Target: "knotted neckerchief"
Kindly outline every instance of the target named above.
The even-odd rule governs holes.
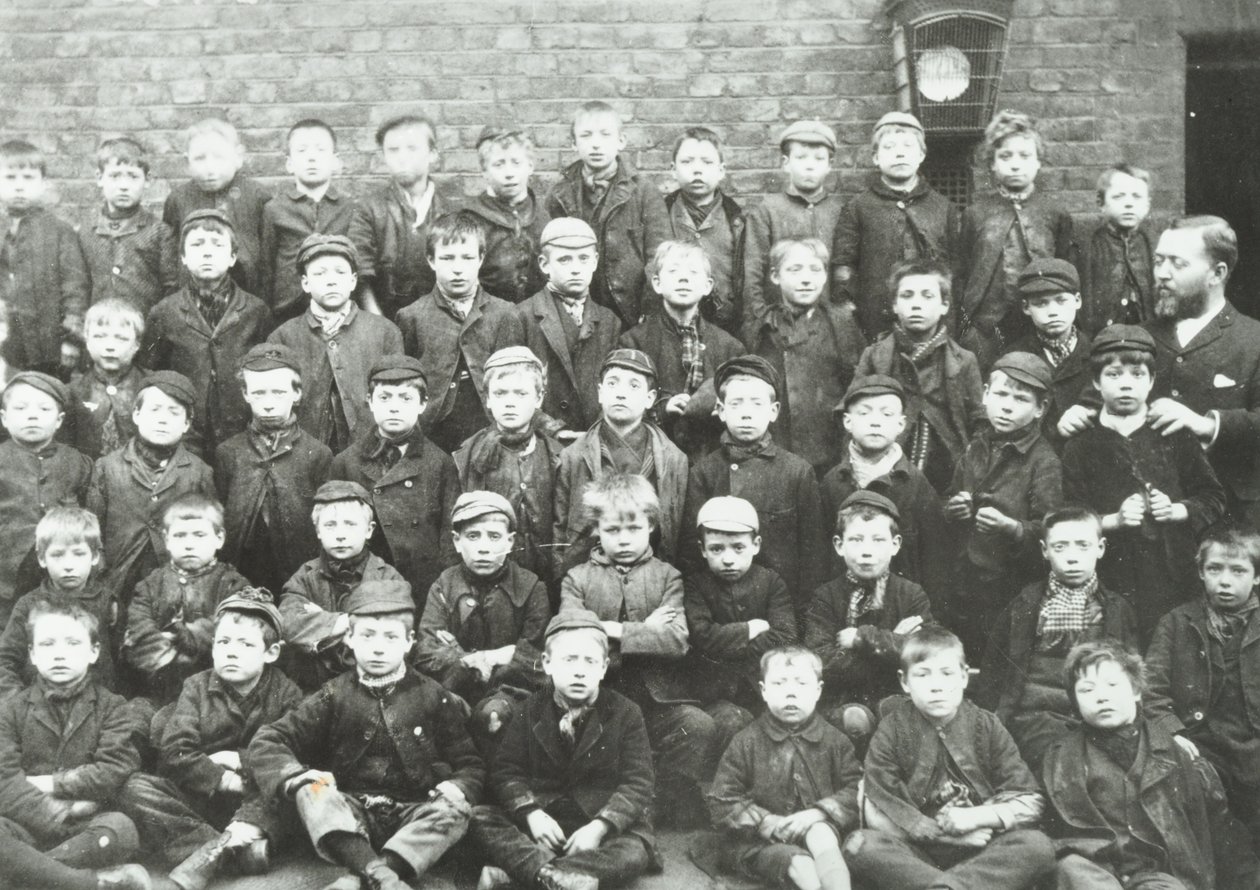
[[[547,290],[559,301],[560,306],[572,320],[576,326],[580,329],[583,323],[584,313],[587,297],[587,293],[577,297],[571,297],[548,286]]]
[[[58,719],[60,725],[64,727],[68,718],[74,699],[77,698],[91,679],[91,671],[70,685],[55,685],[40,677],[38,681],[43,689],[45,698],[52,707]]]
[[[362,580],[365,564],[371,554],[366,547],[359,554],[345,559],[337,559],[330,556],[326,553],[320,554],[325,569],[332,580],[342,585],[349,586],[357,585]]]
[[[1041,605],[1037,631],[1041,637],[1074,635],[1082,633],[1091,626],[1089,602],[1097,595],[1099,583],[1096,573],[1079,587],[1069,587],[1051,575],[1048,582],[1048,594]]]
[[[935,350],[943,345],[948,340],[948,333],[944,325],[938,325],[937,331],[925,340],[917,341],[912,338],[900,324],[896,324],[893,329],[894,342],[899,353],[906,358],[917,368],[925,364]]]
[[[334,311],[326,310],[312,299],[309,304],[309,310],[314,318],[318,321],[325,336],[331,338],[341,329],[349,319],[354,307],[353,303],[349,301],[340,310]]]
[[[252,418],[249,425],[250,435],[263,445],[265,453],[270,456],[279,452],[282,446],[289,444],[298,434],[298,422],[295,414],[291,413],[289,417],[273,424],[269,423],[263,423],[261,419],[257,417]]]
[[[1037,337],[1052,367],[1057,368],[1069,357],[1076,347],[1078,339],[1078,334],[1074,325],[1068,331],[1056,338],[1047,337],[1041,331],[1037,331]]]
[[[584,164],[581,168],[581,176],[583,189],[588,199],[591,209],[598,209],[609,189],[612,180],[618,169],[618,165],[613,163],[597,174],[590,171]]]
[[[1134,723],[1108,730],[1085,726],[1086,739],[1127,772],[1131,769],[1138,755],[1141,739],[1141,724],[1142,718],[1140,713]]]
[[[469,465],[478,474],[484,476],[500,466],[504,457],[502,451],[511,451],[513,458],[528,456],[538,444],[535,435],[536,414],[525,429],[513,432],[505,432],[495,429],[489,430],[470,450]]]
[[[704,365],[703,358],[705,346],[701,342],[698,330],[699,320],[698,316],[689,324],[677,324],[681,346],[680,351],[682,363],[685,373],[685,392],[693,395],[704,381]]]
[[[691,220],[694,227],[699,229],[719,201],[716,191],[713,198],[707,205],[700,205],[693,202],[687,194],[681,192],[680,197],[684,208]]]
[[[178,448],[178,443],[171,446],[156,446],[137,436],[133,438],[134,450],[143,468],[149,475],[149,484],[161,474]]]
[[[589,701],[575,706],[566,701],[558,691],[553,691],[553,701],[561,712],[558,724],[559,731],[562,737],[566,739],[570,745],[576,744],[576,739],[586,718],[592,710],[598,696],[598,688],[591,697]]]
[[[1209,606],[1207,610],[1209,634],[1223,644],[1228,642],[1238,631],[1247,624],[1253,612],[1260,607],[1260,600],[1253,594],[1249,601],[1239,609],[1232,611],[1222,610]]]
[[[881,576],[875,579],[861,579],[846,568],[846,581],[853,588],[850,594],[846,621],[848,627],[857,627],[865,616],[880,611],[883,607],[889,572],[885,571]]]
[[[770,445],[772,441],[771,433],[767,432],[760,439],[750,442],[741,442],[733,438],[728,431],[722,431],[720,438],[720,443],[724,453],[728,460],[737,464],[741,464],[762,454]]]
[[[230,276],[225,274],[222,278],[207,285],[195,280],[190,285],[190,291],[203,318],[212,331],[216,329],[226,311],[228,305],[235,292],[235,286]]]
[[[476,296],[476,292],[466,297],[458,300],[449,298],[439,294],[438,298],[443,306],[455,316],[458,320],[462,321],[466,320],[471,309]]]
[[[850,464],[854,480],[859,488],[866,488],[875,480],[889,474],[895,466],[903,457],[903,452],[899,444],[894,441],[883,456],[871,461],[861,454],[855,443],[850,440],[849,447]]]

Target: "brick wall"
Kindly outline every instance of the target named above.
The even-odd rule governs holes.
[[[346,176],[356,190],[381,174],[371,135],[375,125],[395,112],[420,107],[436,118],[443,157],[440,174],[468,193],[479,189],[473,140],[485,120],[511,116],[531,130],[539,145],[538,171],[544,181],[569,160],[567,118],[579,101],[606,98],[626,114],[629,143],[642,168],[659,176],[668,166],[671,141],[683,125],[713,124],[727,136],[732,192],[747,198],[778,187],[773,136],[789,119],[815,115],[836,124],[841,143],[835,162],[840,189],[854,191],[867,167],[869,127],[894,102],[888,25],[876,0],[306,0],[4,0],[0,5],[0,135],[28,137],[52,153],[51,170],[67,210],[94,202],[92,151],[102,133],[128,131],[142,136],[156,155],[153,203],[183,171],[181,130],[199,117],[224,114],[240,128],[250,154],[247,171],[277,184],[284,183],[282,145],[285,127],[300,117],[321,116],[338,130]],[[1093,206],[1093,181],[1102,166],[1122,159],[1152,168],[1158,176],[1157,204],[1179,209],[1183,190],[1184,47],[1176,28],[1208,19],[1229,28],[1233,5],[1221,0],[1200,0],[1202,11],[1178,0],[1018,0],[1000,106],[1026,109],[1042,118],[1049,146],[1045,180],[1081,212]]]

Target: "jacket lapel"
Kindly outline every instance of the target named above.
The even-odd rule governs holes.
[[[544,289],[535,298],[535,316],[552,352],[559,360],[572,385],[576,388],[578,384],[563,329],[550,293]]]
[[[571,761],[576,762],[586,755],[602,738],[603,730],[601,711],[597,704],[587,717]]]

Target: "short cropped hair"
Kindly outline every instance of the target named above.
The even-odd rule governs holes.
[[[314,503],[312,510],[312,523],[318,526],[322,513],[331,507],[345,505],[356,505],[362,508],[364,514],[365,522],[374,522],[374,514],[372,505],[355,498],[348,498],[344,500],[325,502]]]
[[[555,639],[565,635],[576,633],[584,633],[589,635],[600,643],[605,658],[607,658],[609,653],[609,644],[607,635],[593,628],[579,628],[561,630],[546,636],[544,643],[544,653],[550,654],[553,642]]]
[[[779,271],[787,256],[793,248],[802,247],[814,254],[826,268],[830,261],[830,250],[820,238],[785,238],[775,242],[771,248],[769,255],[769,269],[775,272]]]
[[[299,370],[292,368],[285,368],[290,372],[291,378],[291,382],[294,392],[300,396],[302,392],[302,376]],[[235,375],[235,378],[241,387],[242,393],[246,393],[246,374],[251,372],[243,368],[238,368]],[[264,373],[259,371],[255,371],[251,373]]]
[[[485,139],[477,145],[478,160],[480,168],[484,171],[488,167],[491,150],[497,147],[504,150],[515,147],[523,148],[532,160],[535,146],[531,137],[523,131],[514,130],[491,138]]]
[[[226,608],[220,614],[215,623],[215,631],[217,636],[218,627],[230,617],[236,624],[251,624],[261,628],[263,643],[267,649],[281,641],[278,630],[268,621],[249,611],[230,608]]]
[[[873,130],[870,144],[872,152],[877,151],[883,135],[890,132],[909,133],[914,136],[922,152],[927,153],[926,139],[922,130],[895,122],[878,126]]]
[[[774,648],[764,653],[760,660],[760,675],[763,681],[770,667],[776,664],[790,665],[803,662],[809,665],[818,679],[822,680],[823,665],[819,656],[812,650],[800,645],[787,645]]]
[[[222,118],[206,118],[191,125],[188,129],[186,135],[186,147],[190,147],[193,141],[200,137],[210,135],[217,136],[238,148],[242,147],[239,133],[232,124]]]
[[[619,130],[622,125],[622,117],[613,106],[606,102],[599,100],[584,102],[573,114],[571,125],[571,136],[576,137],[576,125],[580,119],[587,116],[602,115],[610,115],[616,120]]]
[[[876,507],[864,504],[857,504],[838,511],[834,529],[834,535],[843,537],[849,523],[858,520],[869,521],[880,517],[888,521],[891,533],[895,536],[900,534],[899,522],[889,513]]]
[[[999,368],[995,368],[990,371],[986,384],[986,389],[993,384],[993,375],[1000,373],[1007,382],[1009,386],[1017,392],[1026,393],[1032,396],[1036,405],[1040,407],[1045,405],[1049,397],[1049,393],[1015,378]]]
[[[331,126],[321,119],[313,118],[307,118],[298,121],[287,130],[285,142],[286,151],[290,148],[294,134],[302,130],[321,130],[327,133],[335,150],[337,143],[336,135]]]
[[[99,327],[127,327],[133,332],[138,343],[142,340],[146,329],[145,316],[129,301],[117,298],[108,298],[89,306],[84,317],[84,333]]]
[[[659,498],[651,483],[642,475],[615,473],[599,478],[588,485],[582,496],[582,505],[590,522],[597,522],[604,516],[623,515],[631,513],[641,513],[645,515],[654,529],[659,525],[661,510]]]
[[[0,165],[19,169],[26,168],[38,169],[41,175],[46,175],[46,157],[43,151],[33,144],[24,140],[10,140],[0,144]]]
[[[40,519],[35,528],[35,552],[41,558],[54,543],[74,544],[85,543],[94,554],[101,554],[102,542],[99,520],[93,512],[79,507],[58,506],[51,509]]]
[[[33,603],[26,619],[27,639],[32,647],[34,643],[34,630],[39,618],[47,616],[64,616],[73,619],[87,630],[90,642],[94,645],[99,645],[100,641],[99,621],[96,615],[86,609],[76,600],[66,597],[50,597],[39,595]]]
[[[1122,643],[1113,639],[1101,639],[1079,643],[1068,652],[1064,664],[1065,687],[1073,707],[1079,711],[1074,685],[1091,669],[1097,669],[1102,663],[1115,662],[1129,678],[1135,693],[1143,695],[1147,687],[1147,675],[1146,666],[1141,656],[1125,647]]]
[[[897,293],[902,279],[911,276],[932,276],[938,279],[941,298],[946,303],[950,302],[952,294],[952,278],[949,269],[942,263],[936,260],[920,259],[899,261],[893,268],[888,280],[888,287],[890,295],[894,297]]]
[[[1051,528],[1060,524],[1075,522],[1088,522],[1093,523],[1100,537],[1102,536],[1102,525],[1101,520],[1097,513],[1087,507],[1076,505],[1069,505],[1047,513],[1043,521],[1042,540],[1046,539]]]
[[[378,146],[383,148],[383,143],[387,134],[393,130],[403,127],[413,126],[424,127],[427,131],[430,150],[437,150],[436,127],[431,119],[425,115],[414,113],[408,113],[392,117],[380,124],[375,132],[375,140]]]
[[[984,154],[987,167],[992,165],[999,147],[1005,140],[1013,136],[1027,136],[1032,140],[1036,148],[1039,160],[1044,160],[1044,142],[1037,128],[1037,121],[1028,114],[1007,109],[998,111],[984,130]]]
[[[497,380],[514,373],[525,373],[534,379],[539,396],[545,395],[547,388],[547,370],[545,365],[526,361],[496,366],[486,370],[483,375],[483,385],[486,390]]]
[[[672,153],[672,160],[676,162],[683,143],[688,140],[706,142],[714,146],[717,151],[720,161],[724,161],[724,147],[720,135],[712,129],[705,127],[696,126],[686,128],[675,141]]]
[[[147,176],[150,171],[150,159],[147,151],[139,141],[129,135],[104,139],[98,147],[95,156],[98,172],[103,172],[108,164],[113,163],[123,166],[130,166],[138,168]]]
[[[430,223],[426,241],[426,257],[431,260],[435,257],[437,246],[454,243],[471,237],[476,240],[480,256],[484,257],[486,250],[486,234],[484,226],[476,215],[466,210],[460,210],[444,214]]]
[[[205,519],[209,521],[217,532],[224,532],[224,508],[218,500],[197,492],[189,492],[174,499],[167,504],[162,514],[163,531],[167,531],[174,521]]]
[[[966,666],[965,649],[959,637],[951,631],[938,624],[928,624],[906,637],[901,647],[899,660],[902,672],[908,671],[916,664],[947,651],[957,651],[961,665]]]
[[[1099,380],[1104,369],[1114,364],[1144,366],[1153,376],[1156,369],[1155,357],[1152,352],[1136,349],[1123,349],[1090,356],[1089,361],[1091,376],[1095,381]]]
[[[1224,218],[1212,215],[1197,215],[1177,219],[1168,227],[1172,229],[1196,229],[1200,231],[1206,253],[1213,264],[1225,263],[1227,269],[1227,275],[1233,271],[1236,266],[1238,258],[1238,247],[1236,232]]]
[[[1097,196],[1100,202],[1104,199],[1105,194],[1118,174],[1124,174],[1151,186],[1152,182],[1152,177],[1149,171],[1122,162],[1109,167],[1100,174],[1097,181]]]
[[[704,272],[707,276],[712,277],[712,262],[702,245],[696,242],[689,242],[674,240],[665,240],[658,245],[647,267],[647,273],[650,278],[657,274],[670,254],[680,253],[698,257]]]
[[[1260,575],[1260,533],[1250,527],[1234,523],[1217,523],[1210,527],[1204,535],[1199,545],[1196,556],[1196,564],[1201,571],[1205,563],[1208,551],[1214,546],[1223,548],[1228,556],[1246,558],[1251,562],[1257,574]]]

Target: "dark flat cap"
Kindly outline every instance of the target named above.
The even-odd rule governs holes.
[[[1152,335],[1145,329],[1139,326],[1126,324],[1115,324],[1105,328],[1097,334],[1091,345],[1091,357],[1111,352],[1136,350],[1155,355],[1156,344]]]
[[[352,500],[357,500],[372,506],[371,496],[365,488],[356,482],[344,480],[332,480],[322,484],[317,490],[313,499],[313,503],[331,503]]]
[[[582,609],[564,611],[552,618],[547,625],[545,632],[545,637],[550,637],[555,634],[566,631],[575,630],[594,630],[606,636],[606,631],[601,621],[594,612]]]
[[[246,587],[222,600],[216,608],[215,614],[216,619],[228,611],[245,613],[257,616],[270,624],[278,634],[283,635],[282,617],[270,592],[263,588]]]
[[[1021,298],[1027,298],[1064,293],[1076,294],[1081,290],[1078,272],[1073,264],[1065,260],[1054,258],[1035,258],[1018,275],[1017,289]]]
[[[352,242],[345,236],[316,233],[306,237],[302,242],[298,251],[296,263],[299,273],[303,272],[310,261],[320,256],[331,255],[341,256],[347,260],[352,270],[357,271],[358,267],[358,259],[356,250]]]
[[[855,377],[846,391],[841,404],[834,409],[840,411],[846,410],[854,402],[863,398],[881,395],[896,395],[905,404],[905,391],[899,380],[887,375],[874,374],[865,376]]]
[[[368,378],[370,382],[393,383],[398,383],[419,378],[427,383],[424,366],[416,357],[400,354],[388,354],[378,357],[371,367]]]
[[[515,513],[509,501],[498,493],[487,491],[468,491],[458,497],[452,510],[451,521],[453,525],[473,520],[482,516],[496,513],[505,515],[511,525],[515,526],[516,518]]]
[[[18,384],[25,384],[50,396],[64,409],[69,402],[70,398],[69,391],[65,384],[53,376],[38,371],[21,371],[13,376],[4,387],[4,393],[8,392],[12,387]]]
[[[867,507],[877,509],[889,515],[895,520],[900,522],[899,510],[894,502],[882,494],[866,489],[858,489],[844,499],[837,510],[842,511],[851,507]]]
[[[198,223],[211,221],[226,227],[234,233],[235,229],[232,222],[225,212],[214,208],[207,208],[193,211],[186,215],[181,225],[180,234],[180,240],[182,244],[188,232],[198,227]]]
[[[152,387],[158,389],[171,398],[179,402],[191,413],[194,409],[197,398],[196,388],[190,379],[177,372],[167,370],[150,373],[141,380],[140,390]]]
[[[644,375],[654,382],[656,378],[656,370],[650,357],[640,350],[628,348],[617,348],[610,351],[602,364],[600,374],[601,378],[608,369],[615,367],[627,369]]]
[[[923,133],[924,129],[918,118],[908,112],[898,111],[893,111],[885,114],[879,119],[874,128],[876,132],[883,127],[893,125],[904,127]]]
[[[416,611],[416,605],[412,597],[411,585],[407,581],[399,580],[370,580],[362,582],[349,596],[345,602],[344,609],[347,614],[357,616],[377,615]]]
[[[714,386],[720,401],[722,388],[733,376],[750,376],[764,381],[772,387],[777,398],[780,392],[779,375],[773,365],[765,359],[757,355],[748,354],[729,359],[721,364],[717,369],[714,376]]]
[[[818,120],[801,120],[788,125],[780,134],[778,142],[781,149],[789,141],[810,145],[823,145],[833,151],[836,149],[836,138],[834,129]]]
[[[296,353],[289,347],[281,343],[263,342],[253,346],[241,360],[240,369],[245,370],[259,372],[285,368],[300,372],[301,368]]]
[[[999,357],[992,367],[992,371],[1000,371],[1015,380],[1028,386],[1047,392],[1052,385],[1053,371],[1045,360],[1031,353],[1023,352],[1012,352]]]

